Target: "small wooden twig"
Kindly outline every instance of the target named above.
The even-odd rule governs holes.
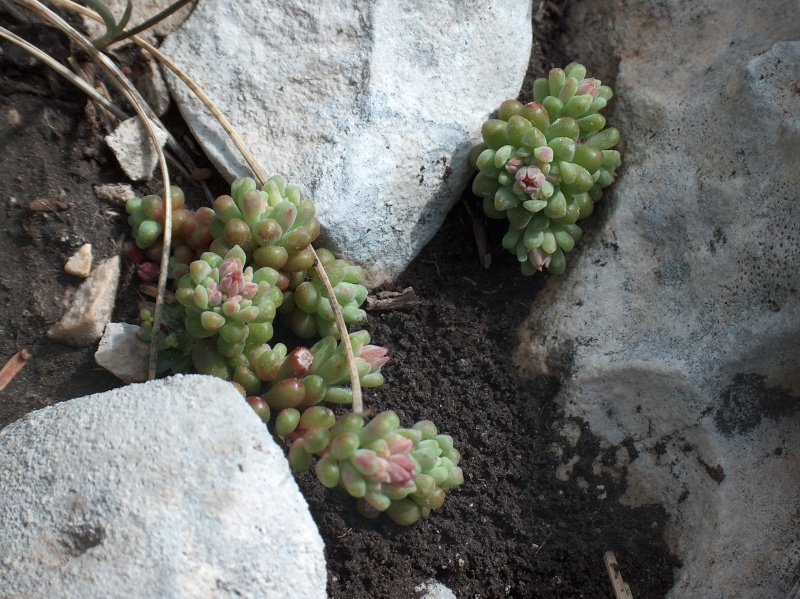
[[[348,367],[353,395],[353,412],[356,414],[363,414],[363,405],[360,381],[355,363],[355,359],[342,311],[326,272],[313,246],[310,246],[315,257],[314,267],[317,274],[322,282],[334,313],[336,322],[340,335],[340,339],[345,348],[345,355]]]
[[[383,291],[376,294],[368,296],[366,300],[366,310],[395,310],[412,309],[419,306],[420,301],[412,287],[408,287],[400,291]]]
[[[604,560],[611,582],[613,590],[615,595],[615,599],[633,599],[630,587],[623,581],[615,555],[612,551],[609,551],[604,554]]]
[[[549,532],[544,539],[541,544],[537,548],[533,556],[534,559],[538,556],[549,539],[552,535],[552,532]]]
[[[13,356],[0,370],[0,391],[2,391],[27,362],[32,356],[24,349],[22,349]]]
[[[473,231],[480,262],[485,269],[489,269],[492,261],[492,257],[487,248],[486,235],[484,223],[481,217],[477,214],[473,213],[466,200],[462,200],[464,207],[471,218]]]

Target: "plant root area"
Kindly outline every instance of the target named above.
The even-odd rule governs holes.
[[[417,598],[416,586],[433,577],[450,588],[458,598],[531,597],[613,597],[603,555],[614,550],[623,577],[637,599],[663,597],[672,585],[676,562],[663,539],[667,516],[659,506],[627,507],[618,500],[625,490],[625,479],[593,472],[592,461],[605,452],[585,429],[574,447],[559,434],[563,413],[555,399],[559,384],[551,378],[522,379],[511,360],[520,326],[536,305],[536,296],[550,276],[521,277],[515,258],[500,247],[502,225],[487,222],[488,249],[495,261],[487,271],[479,262],[470,212],[480,214],[479,203],[468,191],[421,254],[387,291],[413,287],[420,303],[404,310],[371,311],[367,326],[374,343],[388,347],[392,359],[384,366],[385,386],[365,391],[365,407],[375,412],[393,408],[407,427],[421,419],[432,419],[443,433],[452,435],[462,456],[465,483],[449,492],[444,506],[411,527],[399,527],[384,516],[371,520],[361,517],[352,498],[321,486],[310,473],[297,476],[326,544],[330,598]],[[0,62],[0,210],[3,220],[0,243],[4,266],[0,271],[0,359],[3,363],[24,347],[33,357],[0,394],[0,428],[45,405],[120,386],[120,382],[93,362],[95,348],[75,349],[48,340],[46,330],[61,317],[69,291],[82,281],[64,272],[63,264],[83,243],[92,242],[95,262],[120,252],[120,241],[127,231],[125,210],[96,197],[93,186],[126,181],[104,142],[103,122],[81,95],[34,63],[26,63],[3,43]],[[124,264],[114,321],[136,322],[144,296],[130,264]],[[166,121],[200,166],[209,166],[173,108]],[[201,206],[204,198],[190,182],[179,180],[191,205]],[[580,455],[566,481],[556,477],[557,467]],[[161,191],[156,181],[134,187],[138,195]],[[212,189],[218,194],[226,192],[223,180],[211,178]],[[39,41],[50,51],[58,51],[59,39]]]

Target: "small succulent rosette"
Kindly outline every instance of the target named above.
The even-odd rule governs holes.
[[[304,271],[312,267],[315,259],[310,244],[319,236],[320,226],[315,216],[315,207],[312,201],[304,198],[298,186],[287,186],[282,178],[273,175],[259,191],[256,182],[250,178],[238,178],[232,185],[231,194],[218,197],[214,203],[215,217],[209,226],[214,239],[209,250],[224,256],[234,246],[239,246],[249,255],[257,268],[266,267],[290,273]]]
[[[443,505],[447,490],[463,483],[463,474],[458,465],[460,457],[450,436],[438,434],[435,426],[429,421],[420,422],[409,429],[399,428],[399,417],[392,411],[381,412],[365,425],[363,418],[353,413],[344,414],[337,421],[331,411],[316,406],[306,411],[289,437],[292,441],[289,452],[289,462],[297,472],[311,469],[314,454],[320,456],[314,467],[317,477],[325,487],[340,487],[359,500],[359,509],[366,517],[374,517],[385,511],[397,524],[410,525]]]
[[[577,222],[589,216],[602,195],[602,189],[610,185],[621,162],[619,152],[612,149],[620,140],[617,128],[605,128],[606,120],[599,112],[613,96],[611,89],[594,78],[586,78],[586,68],[576,62],[563,69],[553,69],[547,78],[537,79],[534,84],[534,102],[525,105],[515,100],[508,100],[501,105],[498,118],[487,121],[482,127],[483,142],[470,151],[470,162],[479,172],[473,183],[473,193],[483,198],[484,213],[493,218],[507,218],[511,224],[502,245],[516,255],[526,276],[545,268],[553,274],[562,274],[566,266],[565,253],[570,251],[582,234]]]
[[[140,278],[147,283],[158,279],[158,263],[161,257],[163,232],[165,224],[165,203],[163,198],[155,195],[149,195],[142,198],[135,197],[127,201],[126,210],[133,235],[133,243],[126,244],[125,255],[130,261],[138,265],[137,272]],[[212,239],[208,224],[216,216],[212,208],[204,207],[196,210],[186,209],[184,193],[178,186],[171,186],[172,255],[170,259],[170,277],[177,279],[186,274],[188,264],[208,249]]]
[[[276,283],[280,274],[273,269],[266,267],[254,271],[252,267],[243,267],[247,256],[239,246],[235,246],[223,257],[211,252],[204,253],[200,260],[193,261],[189,266],[189,272],[180,279],[175,294],[176,298],[185,308],[185,330],[192,339],[213,341],[213,345],[209,342],[195,344],[192,350],[195,368],[202,373],[216,375],[231,380],[230,366],[224,366],[222,358],[235,358],[243,353],[249,347],[259,346],[271,339],[276,308],[282,300],[282,294]],[[209,352],[213,349],[217,351],[218,357]]]
[[[305,339],[318,335],[338,338],[339,334],[330,300],[327,298],[323,284],[315,270],[311,270],[308,276],[301,280],[295,279],[290,282],[284,294],[283,302],[278,311],[297,336]],[[361,308],[368,294],[367,288],[359,283],[366,277],[362,268],[345,259],[337,259],[329,250],[319,249],[318,254],[321,263],[324,267],[337,301],[340,305],[345,323],[351,326],[362,326],[367,318],[366,312]]]

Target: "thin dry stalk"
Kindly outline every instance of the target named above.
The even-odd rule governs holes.
[[[14,0],[18,4],[24,6],[62,31],[82,48],[106,73],[135,110],[153,143],[157,154],[164,186],[165,218],[162,240],[162,252],[158,287],[159,291],[153,317],[153,328],[154,334],[151,342],[148,372],[148,379],[152,380],[155,376],[157,348],[164,294],[166,287],[171,239],[172,220],[170,182],[166,160],[155,133],[155,126],[148,116],[149,108],[140,99],[136,90],[109,58],[97,50],[91,41],[37,0]]]
[[[348,367],[353,395],[353,412],[356,414],[363,414],[363,409],[362,392],[359,378],[355,362],[355,358],[341,308],[336,297],[332,286],[325,270],[313,246],[310,246],[315,257],[314,268],[322,282],[334,313],[335,318],[341,341],[345,348],[345,354]]]
[[[189,155],[180,145],[174,137],[160,121],[138,92],[134,87],[134,92],[139,100],[146,109],[150,119],[157,124],[167,135],[167,143],[171,151],[175,153],[177,159],[172,158],[167,154],[171,164],[177,168],[186,179],[191,180],[189,172],[197,169],[197,166]],[[70,0],[50,0],[51,3],[68,9],[72,11],[102,23],[102,19],[93,11],[85,7]],[[199,182],[200,187],[209,203],[213,204],[215,198],[205,182]],[[138,43],[143,40],[137,36],[131,36],[132,41]],[[179,165],[177,158],[184,164]],[[120,76],[124,76],[120,71]]]
[[[605,563],[611,582],[613,590],[615,595],[615,599],[633,599],[630,587],[623,581],[615,555],[612,551],[605,552],[604,559]]]
[[[78,88],[104,108],[119,118],[123,119],[127,118],[127,115],[91,86],[60,63],[38,48],[0,25],[0,37],[1,37],[17,45],[38,59]]]
[[[22,349],[13,356],[0,370],[0,391],[2,391],[23,367],[32,356],[24,349]]]

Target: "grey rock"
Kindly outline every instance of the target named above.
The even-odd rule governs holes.
[[[127,176],[134,181],[150,180],[158,161],[158,156],[146,129],[138,117],[131,117],[118,125],[114,132],[106,136],[105,140],[115,154],[120,165]],[[167,134],[154,124],[155,135],[161,148],[166,142]]]
[[[430,579],[414,588],[419,595],[419,599],[456,599],[456,596],[451,589],[434,579]]]
[[[531,47],[531,2],[524,0],[498,2],[437,0],[422,2],[407,0],[377,0],[369,3],[332,0],[287,0],[240,3],[212,0],[201,2],[186,24],[166,40],[162,49],[204,89],[232,123],[268,174],[280,174],[314,200],[325,232],[325,244],[367,267],[373,285],[400,273],[435,232],[471,177],[466,155],[479,136],[481,124],[505,99],[517,96],[529,62]],[[184,85],[170,75],[168,80],[174,100],[211,160],[229,180],[251,173],[228,138]]]
[[[115,256],[101,262],[71,297],[66,311],[59,322],[52,326],[47,333],[49,338],[78,347],[86,347],[95,343],[101,338],[104,328],[110,321],[114,306],[120,273],[120,256]]]
[[[800,13],[798,2],[781,0],[764,5],[719,0],[608,2],[596,0],[574,4],[567,29],[577,33],[566,41],[576,58],[585,57],[591,72],[605,81],[616,78],[614,107],[608,119],[624,133],[623,168],[618,183],[607,192],[603,213],[576,250],[564,277],[550,280],[548,291],[538,297],[515,359],[528,372],[560,375],[563,382],[559,398],[567,417],[585,421],[606,449],[622,448],[623,441],[632,443],[637,457],[618,454],[628,475],[625,501],[632,504],[662,503],[672,518],[665,536],[683,564],[670,598],[785,597],[796,581],[800,563],[796,507],[800,491],[800,267],[800,173],[796,154],[800,143],[800,40]]]
[[[126,383],[142,382],[147,380],[148,374],[149,344],[136,336],[140,326],[124,323],[110,323],[106,326],[95,354],[96,363],[107,370]]]
[[[325,598],[326,576],[322,542],[280,448],[274,443],[265,426],[230,384],[216,378],[193,375],[173,377],[64,402],[30,414],[0,431],[0,583],[3,596],[55,599],[81,597],[121,597],[170,599],[182,597]]]

